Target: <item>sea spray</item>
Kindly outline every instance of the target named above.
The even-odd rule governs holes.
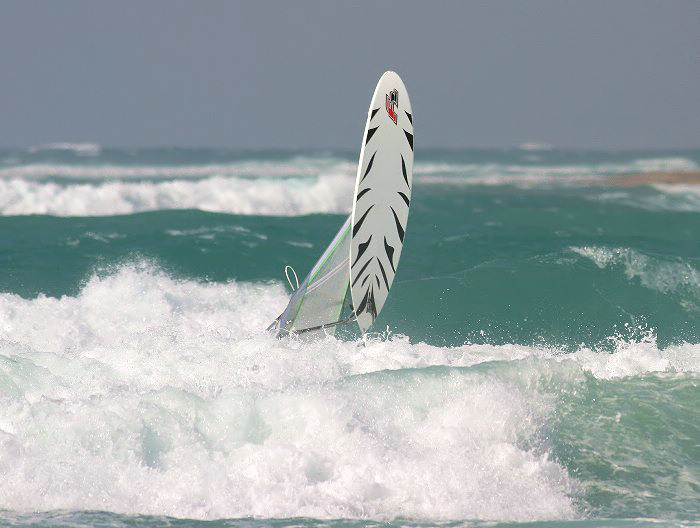
[[[23,299],[11,294],[0,295],[3,408],[1,426],[4,485],[0,493],[2,504],[11,509],[105,509],[116,512],[161,514],[202,519],[239,516],[345,518],[467,518],[523,520],[574,518],[582,514],[575,504],[586,491],[557,459],[556,422],[560,400],[585,388],[589,376],[606,379],[664,372],[698,374],[700,367],[696,345],[658,351],[653,342],[621,344],[619,352],[613,355],[587,350],[565,355],[554,350],[516,346],[463,345],[452,349],[411,342],[403,337],[345,343],[330,337],[313,344],[271,338],[262,329],[286,298],[280,285],[246,284],[208,284],[172,279],[153,267],[125,266],[106,276],[91,278],[77,297]]]

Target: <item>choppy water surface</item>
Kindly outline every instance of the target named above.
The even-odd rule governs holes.
[[[282,267],[291,263],[303,276],[349,213],[356,159],[344,153],[165,150],[116,151],[93,146],[0,151],[0,518],[4,524],[50,526],[426,526],[492,526],[508,523],[549,526],[687,526],[700,522],[700,191],[691,185],[619,186],[619,178],[642,171],[697,170],[700,151],[603,153],[551,151],[417,151],[411,216],[403,256],[392,293],[372,335],[311,343],[270,338],[263,330],[287,303]]]

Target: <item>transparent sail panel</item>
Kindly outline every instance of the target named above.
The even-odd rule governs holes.
[[[351,220],[350,215],[331,243],[300,286],[298,290],[294,292],[286,309],[280,317],[279,324],[280,332],[296,331],[338,321],[342,311],[349,285],[349,259],[351,238],[350,234]],[[312,333],[324,333],[334,334],[336,327],[332,327]]]

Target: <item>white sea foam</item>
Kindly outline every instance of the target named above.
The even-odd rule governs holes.
[[[350,211],[354,181],[340,175],[328,175],[315,178],[253,179],[226,177],[212,177],[200,180],[175,180],[159,182],[128,182],[118,181],[95,184],[89,183],[67,185],[51,182],[38,182],[20,179],[0,180],[0,215],[47,214],[61,216],[92,216],[126,214],[165,209],[185,209],[190,208],[213,212],[244,214],[289,216],[316,213],[340,213]]]
[[[245,177],[259,178],[304,176],[312,177],[330,173],[355,177],[356,163],[332,157],[324,158],[299,157],[292,159],[277,161],[251,160],[227,163],[188,165],[125,165],[45,163],[31,163],[0,168],[0,179],[10,179],[14,178],[35,179],[57,178],[95,180],[116,179],[153,179],[204,178],[214,176]],[[648,158],[616,163],[544,165],[488,162],[482,163],[445,162],[417,162],[414,166],[414,173],[418,176],[456,176],[455,183],[494,185],[523,182],[527,183],[588,180],[592,178],[643,172],[690,171],[699,169],[697,164],[688,158]]]
[[[666,210],[696,212],[700,212],[700,186],[696,185],[676,185],[658,184],[653,186],[660,193],[647,201],[648,208],[654,210]]]
[[[659,371],[700,372],[700,355],[695,344],[659,350],[652,341],[621,343],[617,354],[598,354],[587,349],[569,355],[536,347],[475,345],[447,348],[411,343],[404,336],[347,343],[330,338],[317,343],[273,339],[262,330],[285,305],[287,296],[279,284],[205,284],[171,278],[146,265],[131,265],[89,279],[77,297],[23,299],[13,294],[0,294],[0,505],[9,510],[75,509],[157,514],[193,518],[245,517],[396,518],[533,520],[577,517],[571,498],[577,485],[538,442],[538,434],[554,411],[552,397],[538,387],[537,380],[554,372],[573,383],[584,383],[584,371],[605,378]]]
[[[289,177],[314,177],[330,172],[351,176],[355,176],[356,164],[336,159],[312,159],[300,158],[295,160],[277,161],[244,161],[236,163],[187,165],[90,165],[55,163],[35,163],[15,165],[0,168],[0,179],[44,179],[48,178],[77,180],[182,179],[205,178],[213,176],[245,177],[254,178]],[[528,173],[531,167],[493,163],[481,164],[441,163],[419,163],[414,166],[414,174],[436,174],[466,176],[478,183],[485,177],[483,183],[489,183],[492,173],[510,172],[515,177]],[[535,172],[551,174],[569,174],[577,172],[575,168],[569,167],[556,168],[534,167]]]
[[[314,177],[330,173],[334,174],[353,175],[356,169],[354,164],[335,159],[315,159],[299,158],[294,160],[280,161],[243,161],[238,163],[186,165],[93,165],[50,163],[34,163],[0,168],[0,179],[44,179],[48,178],[61,179],[105,180],[156,179],[208,178],[213,176],[262,178],[285,177]]]
[[[594,201],[619,204],[652,211],[700,212],[700,188],[696,185],[656,184],[649,187],[649,192],[639,192],[629,189],[617,189],[613,191],[608,191],[589,194],[587,198]]]
[[[299,158],[281,161],[243,161],[236,163],[169,166],[143,165],[26,164],[0,168],[0,215],[50,214],[60,216],[72,216],[129,214],[152,210],[193,208],[208,211],[260,215],[289,215],[349,212],[356,168],[353,163],[336,158]],[[692,161],[682,158],[641,159],[619,164],[541,166],[494,163],[467,164],[426,162],[415,164],[415,181],[422,185],[514,185],[521,186],[574,184],[604,182],[612,175],[657,170],[684,170],[697,168]],[[656,194],[640,206],[686,210],[700,210],[700,195],[659,186]],[[594,199],[610,199],[603,196],[595,195]]]
[[[664,293],[677,293],[687,297],[685,307],[691,307],[688,303],[700,302],[700,272],[688,263],[680,261],[672,261],[650,256],[630,248],[613,248],[594,246],[585,246],[583,247],[570,247],[572,251],[591,260],[596,266],[602,269],[611,266],[621,265],[627,278],[639,280],[641,285],[647,288]],[[691,304],[697,309],[697,305]]]

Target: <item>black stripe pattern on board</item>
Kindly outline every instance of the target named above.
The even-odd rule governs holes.
[[[366,269],[375,257],[371,257],[360,270],[352,284],[353,287],[357,281],[362,275],[362,274]]]
[[[412,114],[407,111],[405,111],[405,113],[409,120],[412,125]]]
[[[374,204],[372,204],[365,212],[359,220],[355,225],[353,229],[353,238],[354,238],[368,214],[374,206]]]
[[[402,193],[404,192],[399,191],[398,193],[404,201],[405,202],[408,207],[410,202],[410,201],[406,194]]]
[[[371,114],[370,121],[374,118],[377,112],[378,112],[380,108],[376,108],[371,111]],[[411,122],[412,124],[412,119]]]
[[[379,265],[384,281],[387,291],[390,289],[387,278],[386,273],[380,259],[377,260],[377,261]]]
[[[410,187],[408,180],[406,167],[405,162],[405,161],[402,155],[401,154],[402,173],[407,186],[408,186],[410,190]]]
[[[373,322],[376,318],[377,314],[376,306],[373,293],[373,286],[370,284],[356,312],[358,314],[364,312],[366,312],[372,316]]]
[[[393,262],[394,248],[390,245],[388,243],[386,237],[384,237],[384,248],[393,272],[396,273],[396,270]]]
[[[369,129],[368,129],[366,138],[365,143],[366,144],[368,143],[379,127],[378,125],[377,127],[376,127]],[[412,144],[412,140],[411,138],[411,142]]]
[[[372,189],[370,188],[366,188],[364,189],[358,193],[356,200],[357,201],[364,195]]]
[[[360,184],[366,178],[369,173],[371,169],[377,152],[375,150],[375,152],[370,159],[370,160],[367,166],[364,174],[361,180],[360,179]]]
[[[405,130],[404,131],[406,138],[410,146],[412,151],[413,151],[413,134],[410,133]]]
[[[358,252],[355,261],[352,265],[351,267],[354,267],[365,252],[369,246],[372,238],[371,234],[370,236],[364,243],[360,243],[358,246]]]
[[[395,220],[397,231],[397,233],[401,242],[403,243],[405,231],[398,218],[395,211],[394,210],[392,206],[391,209]]]

